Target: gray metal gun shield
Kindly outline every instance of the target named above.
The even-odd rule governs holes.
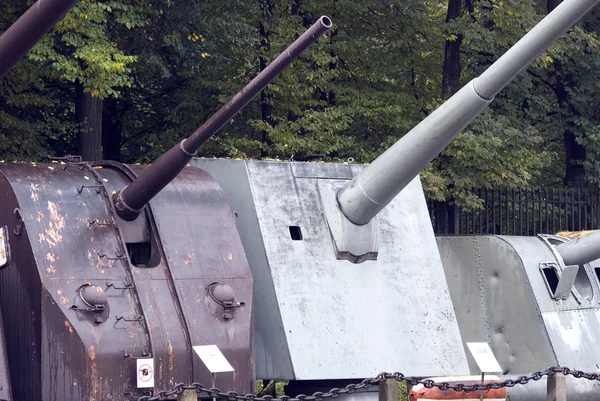
[[[237,224],[255,281],[257,377],[263,379],[342,379],[371,377],[382,371],[404,371],[416,375],[464,373],[468,370],[457,323],[419,179],[415,179],[379,215],[379,255],[377,260],[367,260],[359,264],[337,259],[322,200],[335,193],[323,194],[346,183],[361,170],[364,166],[322,163],[292,163],[228,160],[194,159],[192,165],[206,170],[220,183],[237,217]]]

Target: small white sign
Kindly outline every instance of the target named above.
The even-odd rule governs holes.
[[[137,379],[137,388],[150,388],[154,387],[154,371],[153,358],[146,359],[136,359],[137,365],[136,373]]]
[[[228,372],[233,372],[234,370],[230,363],[227,360],[220,350],[216,345],[205,345],[203,346],[194,346],[193,348],[200,358],[205,365],[211,373]]]
[[[503,373],[503,371],[495,357],[487,342],[473,342],[471,343],[466,343],[475,361],[479,368],[482,373]]]

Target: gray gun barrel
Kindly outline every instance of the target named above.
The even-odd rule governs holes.
[[[0,37],[0,78],[4,76],[18,61],[34,47],[36,43],[54,27],[66,14],[78,0],[38,0],[6,31]]]
[[[332,23],[328,17],[323,16],[282,53],[266,68],[190,136],[161,156],[132,182],[114,195],[115,208],[118,215],[125,220],[134,220],[149,201],[179,174],[195,154],[199,147],[208,139],[222,128],[229,121],[304,51],[331,27]]]
[[[597,231],[578,238],[565,242],[556,246],[555,249],[560,254],[566,266],[573,265],[581,265],[595,260],[600,259],[600,231]]]
[[[353,224],[362,225],[367,223],[377,214],[444,149],[447,145],[485,109],[498,93],[566,31],[575,24],[592,8],[597,4],[600,0],[565,0],[541,21],[499,59],[477,78],[471,81],[381,155],[338,192],[337,199],[342,212]]]

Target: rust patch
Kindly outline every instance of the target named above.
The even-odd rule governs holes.
[[[114,260],[110,260],[104,257],[101,257],[99,253],[97,256],[96,264],[96,268],[101,270],[105,269],[109,269],[114,266],[113,265],[115,261]]]
[[[56,260],[55,256],[53,255],[55,254],[53,254],[49,252],[48,254],[47,252],[46,258],[49,262],[54,263]]]
[[[170,339],[168,341],[168,358],[169,370],[172,371],[173,369],[173,348]]]
[[[231,252],[228,252],[227,257],[228,260],[231,261],[232,261],[233,257]]]
[[[185,264],[187,265],[192,263],[195,257],[194,253],[189,253],[188,255],[187,253],[186,259],[184,261]]]
[[[37,216],[36,219],[39,224],[44,216],[41,212],[37,212]]]
[[[50,265],[50,266],[46,268],[46,270],[47,272],[52,274],[56,273],[56,271],[54,267],[55,266]]]
[[[62,295],[59,299],[62,304],[67,304],[69,301],[67,297],[63,296]]]
[[[66,328],[67,327],[70,333],[73,333],[73,329],[69,321],[65,321],[64,323]]]
[[[91,345],[88,350],[88,355],[92,361],[94,360],[95,356],[95,349],[93,345]]]
[[[57,292],[58,295],[62,295],[64,291],[62,289],[58,289]]]

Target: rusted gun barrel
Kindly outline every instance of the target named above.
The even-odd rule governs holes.
[[[17,62],[35,46],[35,44],[55,26],[75,4],[78,0],[38,0],[6,31],[0,37],[0,78],[4,76]]]
[[[357,225],[365,225],[376,215],[446,147],[449,143],[485,109],[498,93],[566,31],[576,23],[592,8],[597,4],[600,0],[565,0],[541,21],[482,74],[470,82],[387,150],[338,192],[337,198],[340,209],[351,222]]]
[[[600,231],[596,231],[594,232],[558,245],[555,248],[562,258],[566,266],[567,265],[581,265],[600,259]]]
[[[132,182],[114,195],[114,201],[117,214],[125,220],[131,221],[137,217],[145,205],[161,190],[180,173],[204,142],[217,132],[251,100],[259,93],[303,52],[331,27],[332,23],[329,17],[323,16],[282,53],[264,70],[190,136],[161,156]]]

